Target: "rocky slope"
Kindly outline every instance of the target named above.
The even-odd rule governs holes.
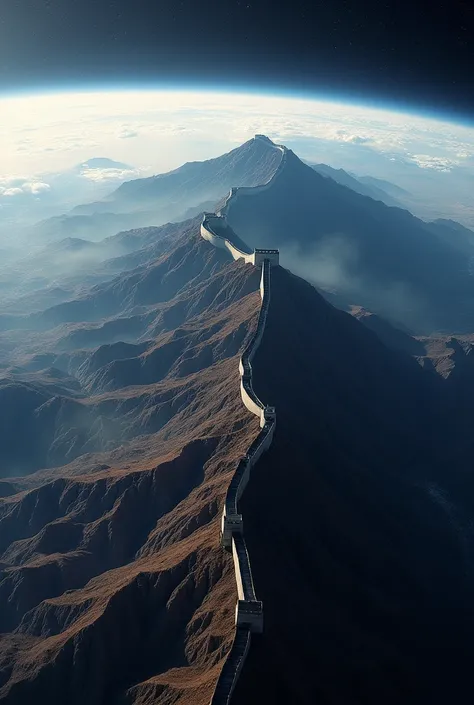
[[[5,361],[0,389],[3,422],[1,426],[0,547],[0,701],[22,704],[33,702],[94,703],[207,703],[232,636],[235,584],[231,560],[218,546],[218,512],[234,467],[258,431],[258,421],[244,409],[239,395],[238,355],[253,332],[260,303],[258,272],[251,266],[233,262],[199,237],[198,230],[184,228],[161,258],[86,293],[82,298],[28,320],[35,330],[5,331],[1,343]],[[140,322],[132,333],[124,324],[135,313]],[[94,339],[96,326],[106,332],[100,345]],[[123,328],[128,342],[114,342]]]

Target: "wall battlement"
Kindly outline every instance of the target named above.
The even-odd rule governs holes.
[[[252,187],[233,187],[230,191],[222,206],[216,215],[223,217],[227,217],[229,210],[236,200],[242,196],[251,196],[256,195],[270,188],[279,177],[283,171],[287,160],[287,149],[282,145],[274,145],[275,149],[278,149],[281,153],[281,159],[279,165],[270,179],[264,184]],[[263,136],[257,135],[256,134],[255,139],[262,139]]]
[[[275,265],[279,265],[279,250],[267,250],[257,249],[253,250],[249,249],[245,250],[237,246],[232,236],[236,234],[228,227],[224,216],[205,213],[203,219],[201,226],[201,236],[219,249],[227,249],[230,253],[234,260],[241,259],[256,266],[262,266],[264,261],[267,260]],[[229,237],[225,237],[221,233],[227,231]]]
[[[260,292],[262,301],[256,328],[239,361],[240,385],[242,401],[248,410],[259,418],[261,430],[248,449],[246,455],[240,460],[227,490],[221,521],[221,546],[232,551],[238,596],[235,619],[236,629],[233,644],[228,654],[209,705],[229,705],[232,695],[250,646],[252,633],[261,633],[263,629],[263,603],[257,599],[253,582],[250,560],[245,542],[243,518],[238,509],[238,504],[250,478],[250,471],[263,453],[270,447],[276,427],[276,408],[264,404],[253,391],[251,362],[260,344],[264,331],[270,303],[270,293],[271,267],[279,264],[279,251],[275,249],[249,249],[227,225],[226,215],[233,200],[242,195],[257,193],[269,187],[280,174],[286,160],[286,148],[279,146],[274,146],[283,153],[280,165],[268,183],[254,188],[232,188],[221,210],[216,214],[205,213],[201,226],[201,236],[216,247],[227,250],[235,260],[240,259],[261,268]],[[268,139],[257,134],[255,139]]]

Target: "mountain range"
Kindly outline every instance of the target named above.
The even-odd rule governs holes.
[[[190,162],[168,173],[145,178],[127,181],[102,200],[77,206],[69,212],[41,222],[31,231],[31,236],[42,242],[60,239],[68,236],[83,237],[94,240],[113,235],[119,231],[151,225],[161,225],[170,220],[182,220],[208,209],[233,186],[253,186],[268,180],[276,168],[281,157],[267,138],[260,136],[220,157],[202,162]]]
[[[70,213],[37,225],[36,236],[40,242],[60,239],[68,236],[98,240],[124,230],[193,217],[204,210],[211,210],[231,187],[251,187],[269,182],[278,168],[282,172],[268,190],[251,199],[235,200],[227,222],[253,247],[256,243],[279,246],[287,265],[327,293],[340,306],[360,305],[395,322],[401,322],[420,334],[470,332],[470,308],[474,291],[472,273],[474,235],[471,230],[447,219],[427,222],[413,216],[401,205],[408,192],[393,184],[368,177],[357,177],[324,165],[307,166],[291,150],[285,150],[288,157],[281,166],[281,153],[267,137],[258,137],[220,157],[203,162],[191,162],[167,174],[126,182],[102,201],[77,207]]]
[[[472,437],[474,376],[471,307],[471,231],[449,220],[427,223],[362,191],[384,186],[370,183],[349,189],[351,175],[321,173],[260,134],[237,149],[209,162],[187,164],[170,174],[127,182],[107,198],[67,218],[164,213],[168,207],[188,219],[141,227],[88,240],[51,238],[0,270],[0,701],[13,705],[54,702],[70,705],[220,705],[232,676],[232,705],[277,704],[378,705],[462,702],[470,691],[473,629]],[[245,493],[239,498],[250,577],[257,599],[263,602],[263,634],[253,634],[244,664],[234,665],[244,627],[234,626],[242,599],[236,570],[243,557],[221,547],[222,514],[234,484],[268,426],[249,410],[257,399],[276,412],[276,425],[270,446],[253,466]]]
[[[470,332],[474,289],[471,267],[474,243],[472,231],[445,223],[426,223],[403,209],[391,207],[380,201],[376,201],[316,172],[288,150],[286,160],[278,176],[267,189],[259,191],[251,198],[235,198],[227,214],[228,224],[252,246],[275,246],[280,248],[283,259],[292,269],[323,289],[337,296],[341,304],[359,304],[381,315],[403,323],[422,335],[437,332]]]
[[[343,169],[336,169],[324,164],[309,164],[316,172],[331,179],[344,186],[346,186],[359,194],[382,202],[389,206],[404,208],[402,198],[405,196],[409,196],[408,192],[389,182],[369,177],[357,177],[356,175],[350,174]],[[397,195],[400,200],[397,200]]]

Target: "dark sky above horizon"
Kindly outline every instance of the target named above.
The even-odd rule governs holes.
[[[24,89],[63,86],[72,87],[102,83],[182,83],[232,85],[290,89],[376,101],[474,117],[474,6],[471,0],[391,2],[380,0],[295,0],[279,3],[268,0],[5,0],[0,9],[0,94]]]

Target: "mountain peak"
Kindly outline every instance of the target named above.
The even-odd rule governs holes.
[[[189,162],[165,174],[125,182],[104,201],[80,207],[80,214],[94,214],[100,212],[112,212],[151,211],[154,220],[170,221],[178,219],[191,206],[203,210],[202,205],[210,202],[217,203],[234,187],[252,187],[268,183],[279,167],[282,159],[282,148],[275,144],[267,136],[258,134],[239,146],[220,156],[205,161]]]
[[[274,142],[269,138],[265,135],[261,134],[256,134],[254,138],[256,140],[264,142],[272,146],[276,146]]]
[[[111,169],[130,170],[134,168],[127,164],[120,162],[104,157],[95,157],[80,163],[76,168],[80,170],[83,169]]]

